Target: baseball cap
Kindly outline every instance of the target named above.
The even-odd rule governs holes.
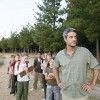
[[[63,37],[66,37],[69,32],[76,32],[76,29],[74,28],[68,28],[66,29],[65,29],[63,33]]]

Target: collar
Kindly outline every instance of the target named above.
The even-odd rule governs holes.
[[[72,54],[72,55],[75,54],[76,50],[77,50],[78,46],[75,46],[74,50]],[[67,47],[66,46],[64,50],[63,51],[65,52],[63,53],[68,55],[66,52]]]

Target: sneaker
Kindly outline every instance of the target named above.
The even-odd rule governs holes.
[[[44,89],[40,89],[43,91],[44,91]]]
[[[15,94],[10,94],[11,96],[15,96]]]
[[[30,88],[32,89],[28,89],[31,91],[33,91],[33,88]]]
[[[13,96],[16,94],[11,92],[10,91],[10,95]]]

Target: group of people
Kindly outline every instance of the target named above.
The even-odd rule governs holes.
[[[27,95],[28,97],[28,90],[29,82],[28,67],[30,67],[29,63],[28,62],[28,57],[27,53],[23,53],[22,56],[22,57],[20,60],[20,55],[19,54],[15,55],[11,55],[11,59],[10,59],[8,68],[7,73],[8,75],[9,73],[9,81],[8,88],[12,87],[11,88],[11,92],[10,93],[11,95],[15,95],[16,92],[16,100],[21,100],[22,97],[23,99],[24,100],[28,100]],[[20,73],[23,71],[25,71],[25,75],[23,76],[24,77],[20,76]]]
[[[54,57],[49,53],[42,55],[43,54],[39,51],[36,56],[35,58],[34,56],[32,67],[33,65],[33,69],[30,73],[29,71],[29,67],[30,69],[31,65],[28,60],[28,56],[27,53],[23,53],[21,58],[20,60],[20,56],[18,53],[16,56],[12,55],[11,58],[11,60],[9,62],[8,72],[6,73],[9,73],[9,83],[8,88],[11,87],[11,91],[10,94],[14,94],[14,96],[16,92],[16,100],[22,100],[20,99],[27,100],[28,100],[29,80],[31,72],[34,71],[34,75],[33,88],[34,92],[37,88],[37,84],[39,79],[40,79],[41,87],[41,89],[44,89],[44,100],[88,100],[88,92],[93,89],[94,89],[99,74],[100,68],[100,66],[96,59],[89,50],[83,47],[81,47],[77,46],[78,40],[77,42],[78,33],[76,29],[72,28],[67,28],[69,29],[65,29],[63,33],[63,37],[66,44],[66,48],[57,53],[56,57]],[[89,67],[93,69],[93,77],[92,82],[88,83],[87,78],[87,67]],[[21,75],[22,70],[23,71],[25,72],[24,75]]]

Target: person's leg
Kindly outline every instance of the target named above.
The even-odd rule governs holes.
[[[17,89],[16,100],[21,100],[23,93],[23,82],[17,82]]]
[[[17,91],[17,75],[15,75],[15,94]]]
[[[52,86],[47,86],[46,95],[46,100],[52,100],[53,89]]]
[[[45,75],[43,73],[42,77],[43,81],[42,79],[44,91],[44,96],[46,99],[46,89],[47,85],[46,84]]]
[[[8,87],[9,89],[12,85],[11,86],[12,82],[11,84],[12,80],[12,74],[9,73],[8,83]]]
[[[34,72],[34,79],[33,88],[36,89],[37,89],[38,77],[38,73],[36,72]]]
[[[41,85],[41,88],[43,88],[43,84],[42,77],[42,73],[39,73],[39,77]]]
[[[60,88],[58,86],[54,86],[53,90],[54,96],[54,100],[60,100]]]
[[[15,75],[12,75],[12,83],[11,90],[10,94],[15,94]]]
[[[29,86],[29,82],[24,82],[24,86],[23,93],[23,99],[21,100],[28,100],[28,92]]]

